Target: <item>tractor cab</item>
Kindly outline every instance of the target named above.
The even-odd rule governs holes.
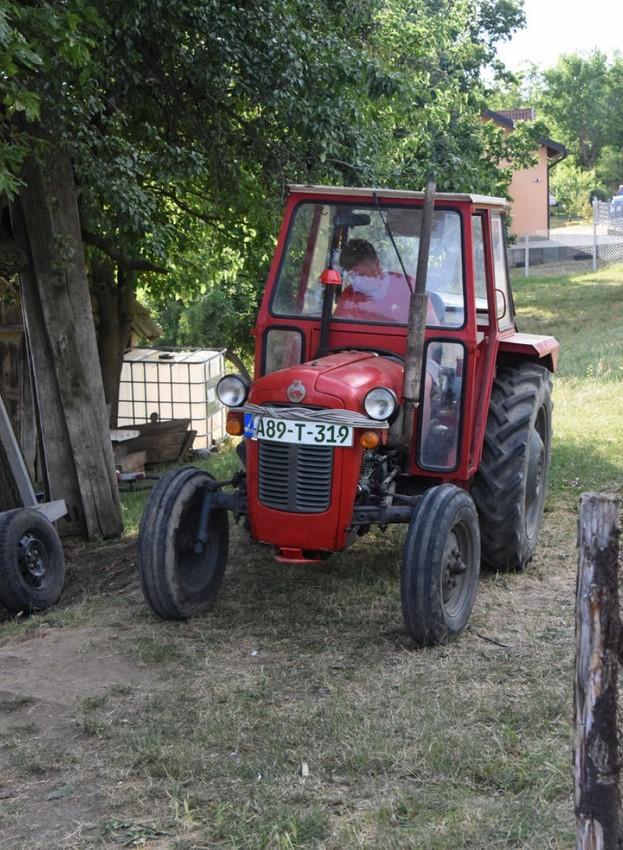
[[[552,338],[520,334],[516,329],[504,240],[505,200],[477,195],[374,189],[292,186],[289,192],[284,219],[255,329],[255,375],[252,384],[234,374],[220,380],[216,394],[228,409],[227,432],[242,438],[239,449],[243,469],[229,482],[216,482],[200,470],[177,470],[157,485],[146,510],[139,539],[139,566],[147,600],[159,616],[186,617],[206,610],[214,603],[227,558],[228,512],[243,520],[253,540],[270,546],[278,562],[301,565],[324,560],[348,547],[373,526],[408,523],[401,577],[402,610],[408,631],[418,643],[438,643],[464,629],[474,604],[481,561],[496,569],[523,569],[533,555],[543,511],[550,454],[551,414],[550,372],[554,369],[559,344]]]
[[[323,357],[340,355],[352,362],[354,353],[369,355],[347,370],[360,376],[371,367],[386,370],[388,387],[399,399],[402,391],[402,365],[406,351],[410,301],[415,284],[422,219],[423,193],[293,187],[287,204],[283,227],[256,327],[255,383],[250,400],[257,396],[265,403],[264,389],[273,394],[274,381],[264,382],[265,375],[292,369],[313,361],[318,365]],[[486,355],[500,336],[513,330],[513,308],[508,285],[502,222],[506,204],[502,199],[464,195],[436,195],[427,268],[422,396],[408,453],[408,473],[446,480],[467,480],[475,472],[475,447],[471,437]],[[340,400],[361,413],[362,398]],[[284,372],[280,377],[283,403],[288,382]],[[398,429],[394,427],[388,435],[390,445]]]

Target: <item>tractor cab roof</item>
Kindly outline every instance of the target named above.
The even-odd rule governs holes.
[[[290,195],[306,195],[321,196],[327,198],[338,198],[342,197],[368,199],[373,202],[375,196],[380,198],[400,200],[416,200],[423,201],[425,195],[423,191],[398,190],[383,188],[355,188],[315,185],[304,185],[290,184],[287,188]],[[467,202],[481,207],[484,206],[503,210],[508,207],[508,202],[503,198],[485,195],[461,193],[447,193],[437,192],[434,199],[438,203],[445,203]]]

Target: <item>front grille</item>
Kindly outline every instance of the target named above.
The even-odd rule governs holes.
[[[259,440],[259,500],[265,506],[279,510],[302,513],[319,513],[327,510],[330,505],[334,447],[314,446],[290,444]]]

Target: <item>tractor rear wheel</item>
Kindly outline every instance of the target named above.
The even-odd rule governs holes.
[[[523,570],[534,554],[544,509],[551,452],[551,426],[552,410],[550,373],[546,368],[533,363],[524,363],[500,368],[493,386],[481,463],[471,492],[479,512],[483,565],[498,571]]]
[[[405,540],[401,573],[401,593],[403,616],[410,635],[418,644],[429,645],[443,643],[460,633],[466,626],[473,608],[478,586],[480,562],[480,544],[477,512],[472,499],[468,493],[451,484],[445,484],[428,489],[415,509]]]
[[[185,619],[208,611],[215,603],[224,573],[228,553],[229,529],[227,512],[221,508],[211,509],[208,522],[208,538],[203,545],[198,545],[197,532],[206,488],[213,479],[208,473],[193,467],[174,470],[163,476],[152,491],[144,512],[139,531],[138,548],[139,573],[145,598],[152,610],[163,619]]]
[[[60,598],[64,577],[64,553],[59,537],[52,523],[40,512],[32,508],[22,508],[0,513],[0,602],[13,613],[44,611],[54,605]]]

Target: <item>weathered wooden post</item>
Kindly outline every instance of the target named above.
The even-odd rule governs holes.
[[[576,850],[616,850],[619,846],[619,764],[617,740],[617,687],[621,625],[619,617],[618,590],[618,557],[619,547],[618,500],[613,496],[588,493],[581,496],[578,532],[578,570],[576,608],[575,744],[574,751],[575,803],[577,833]]]
[[[39,155],[28,157],[21,172],[24,184],[13,210],[13,226],[17,241],[28,257],[28,266],[21,274],[21,290],[30,353],[32,358],[37,403],[42,413],[40,424],[47,478],[52,499],[63,499],[67,506],[67,516],[59,525],[60,532],[95,537],[114,537],[122,531],[122,518],[108,420],[98,356],[72,167],[69,155],[51,131],[40,130],[42,144]]]

